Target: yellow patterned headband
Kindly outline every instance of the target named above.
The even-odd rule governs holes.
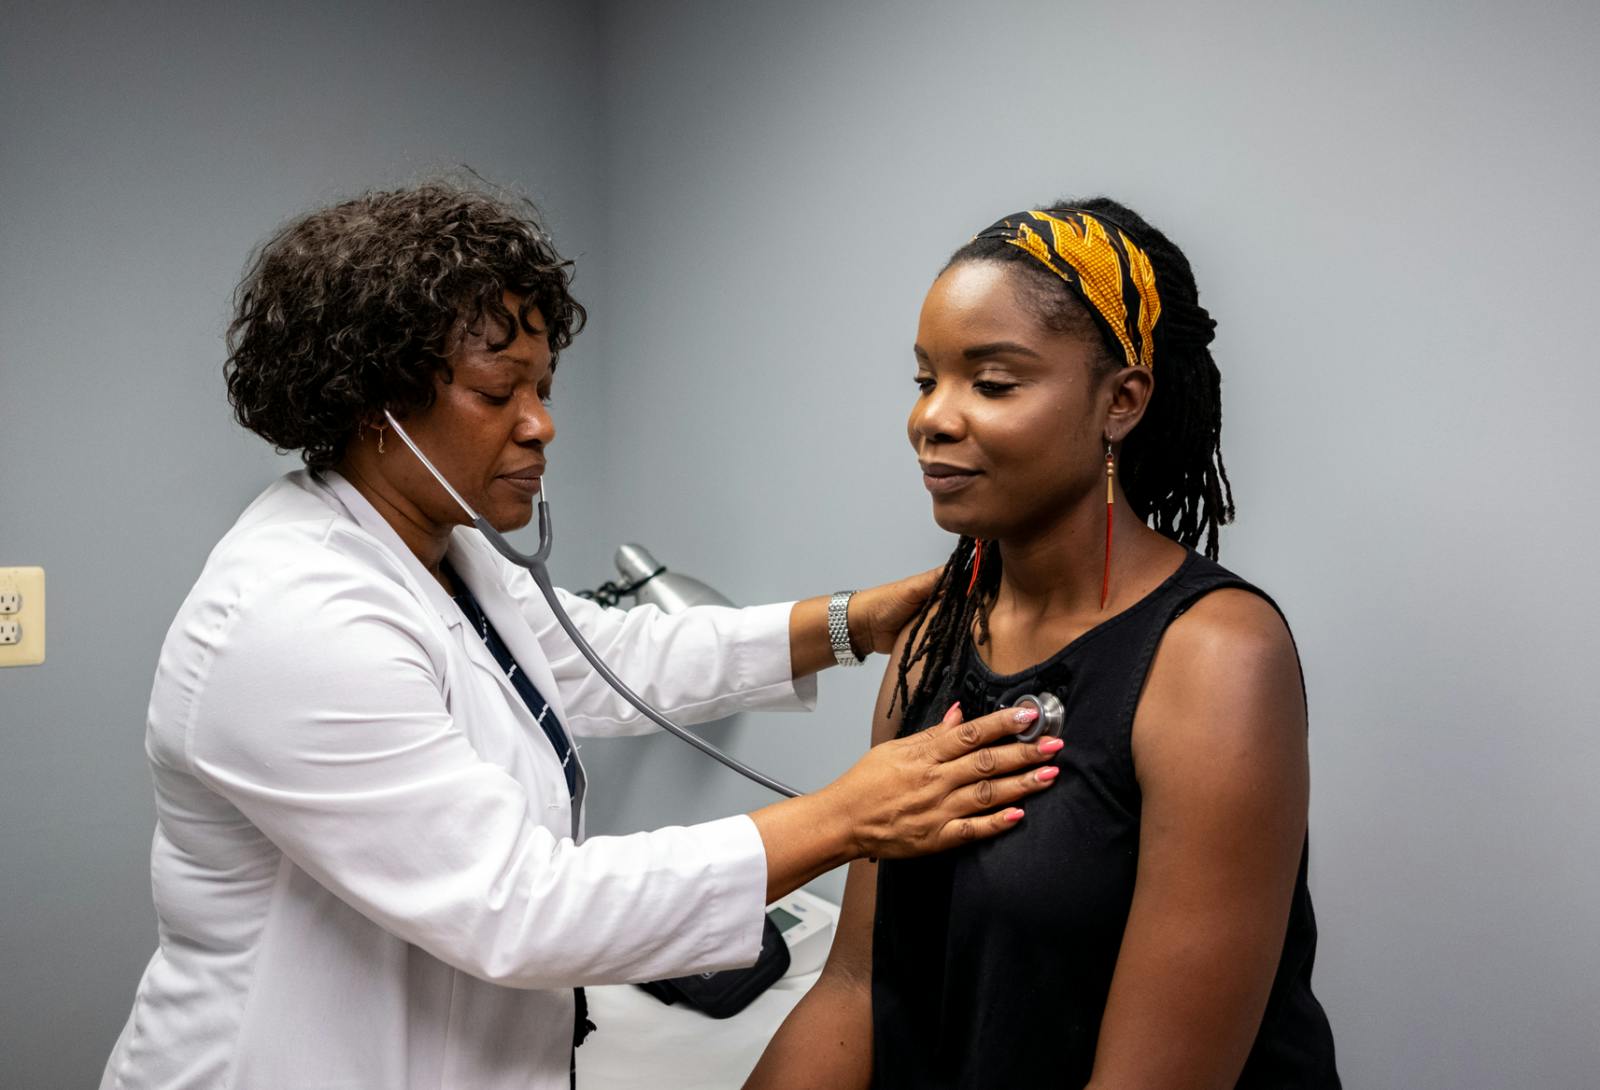
[[[1161,310],[1153,267],[1148,257],[1121,229],[1082,210],[1035,210],[1009,215],[978,234],[976,238],[997,238],[1026,252],[1067,283],[1089,304],[1091,310],[1122,348],[1129,366],[1153,367],[1153,331]]]

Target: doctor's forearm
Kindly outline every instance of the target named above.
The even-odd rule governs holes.
[[[796,602],[791,609],[789,627],[792,676],[798,679],[836,664],[827,627],[828,597],[817,597]],[[873,649],[864,638],[861,613],[853,599],[847,612],[852,648],[860,657]]]
[[[851,649],[858,659],[873,653],[889,653],[894,647],[898,636],[923,605],[934,588],[940,574],[937,568],[914,576],[854,592],[848,603],[846,617]],[[837,663],[827,628],[828,597],[816,597],[795,603],[790,613],[791,675],[798,678]]]
[[[775,803],[750,814],[763,841],[767,864],[767,903],[789,893],[822,874],[859,856],[853,829],[843,808],[830,798],[826,788],[819,792]]]

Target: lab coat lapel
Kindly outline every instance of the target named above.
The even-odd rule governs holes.
[[[576,788],[571,805],[571,825],[574,841],[581,840],[586,777],[572,734],[566,725],[564,707],[545,653],[502,584],[493,551],[475,530],[455,530],[446,554],[517,661],[544,698],[571,746]],[[464,630],[456,635],[473,666],[488,673],[507,696],[508,705],[529,730],[542,732],[513,686],[477,633],[465,633],[465,618],[451,597],[424,567],[389,524],[354,486],[335,471],[326,471],[321,480],[359,525],[389,549],[406,572],[413,593],[430,604],[447,628]]]
[[[550,706],[565,730],[565,710],[544,650],[539,643],[502,582],[499,567],[489,546],[473,531],[457,531],[452,538],[447,556],[455,570],[473,592],[486,617],[498,632],[515,659]]]
[[[449,629],[463,625],[464,619],[447,592],[422,565],[386,520],[352,484],[335,471],[329,470],[322,473],[321,482],[330,491],[362,529],[376,538],[391,552],[406,574],[411,591],[430,606]]]
[[[414,593],[429,603],[449,629],[464,629],[456,634],[457,642],[475,668],[484,672],[502,689],[510,707],[519,718],[532,722],[525,705],[478,634],[465,632],[465,619],[460,609],[443,587],[424,567],[389,524],[354,486],[336,472],[329,471],[324,476],[324,481],[361,527],[380,541],[393,553],[408,575]],[[487,606],[488,600],[498,598],[500,594],[479,594],[480,603]],[[498,617],[485,610],[498,630],[505,632]],[[452,549],[446,553],[453,562],[457,559],[452,538]],[[547,690],[534,678],[542,694]],[[469,585],[476,591],[477,585],[469,578]]]
[[[559,690],[545,652],[502,581],[499,562],[491,547],[474,531],[458,530],[452,537],[447,555],[455,570],[473,592],[482,610],[530,681],[545,699],[568,743],[575,772],[575,790],[572,807],[574,840],[580,838],[586,776],[575,739],[567,724]],[[504,674],[489,658],[502,683],[509,686]]]

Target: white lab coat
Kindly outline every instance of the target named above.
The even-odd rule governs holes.
[[[574,986],[658,978],[753,963],[761,942],[766,874],[761,839],[748,817],[584,841],[554,749],[456,606],[365,499],[341,478],[295,472],[267,488],[215,549],[163,643],[149,711],[146,750],[155,775],[157,819],[151,862],[160,941],[103,1075],[102,1090],[564,1090],[568,1085]],[[570,595],[563,602],[602,655],[648,699],[685,721],[708,720],[745,707],[810,704],[810,685],[790,680],[787,605],[663,614],[651,607],[611,611]],[[636,734],[653,727],[610,691],[579,656],[525,572],[501,560],[475,530],[456,530],[448,557],[560,721],[574,734]]]

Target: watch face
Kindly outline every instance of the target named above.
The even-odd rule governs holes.
[[[801,922],[800,918],[780,908],[769,909],[768,916],[777,926],[781,932],[786,932]]]

